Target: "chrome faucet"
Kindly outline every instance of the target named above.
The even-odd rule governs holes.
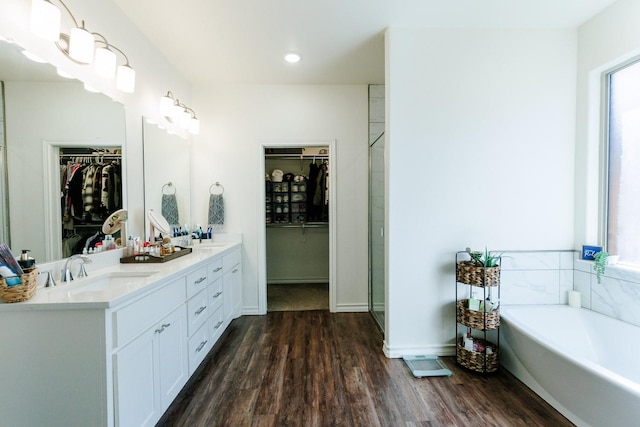
[[[74,280],[71,271],[71,265],[74,260],[78,259],[82,261],[82,263],[78,273],[78,277],[87,277],[87,273],[85,268],[85,264],[93,262],[88,256],[84,255],[77,254],[73,255],[67,259],[62,270],[61,277],[61,282],[68,282]]]

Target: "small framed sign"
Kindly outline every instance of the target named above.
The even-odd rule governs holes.
[[[583,245],[582,250],[582,259],[585,260],[594,260],[594,258],[597,253],[602,251],[602,247],[598,246],[591,246]]]

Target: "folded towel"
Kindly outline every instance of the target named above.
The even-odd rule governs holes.
[[[175,193],[173,194],[162,194],[162,207],[161,212],[163,217],[165,218],[172,228],[179,227],[180,222],[179,219],[179,215],[177,201]]]
[[[211,194],[209,200],[208,226],[223,225],[224,223],[224,205],[223,198],[222,194]]]

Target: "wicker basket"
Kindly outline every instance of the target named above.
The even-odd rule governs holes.
[[[489,287],[498,286],[500,282],[500,266],[490,267],[477,266],[471,261],[462,261],[457,263],[456,268],[456,280],[461,283],[482,287],[489,286]]]
[[[0,278],[0,296],[8,303],[12,303],[25,301],[31,298],[34,294],[36,290],[38,275],[38,271],[36,267],[31,269],[25,269],[25,274],[20,276],[22,283],[14,286],[8,286],[3,278]]]
[[[488,354],[485,352],[480,352],[465,350],[462,339],[458,340],[457,347],[457,363],[466,368],[481,373],[492,373],[497,371],[499,363],[498,362],[498,352],[497,348],[494,344],[479,338],[473,338],[474,342],[482,344],[487,348],[491,348],[493,352],[492,354]]]
[[[499,308],[491,311],[484,312],[482,311],[472,310],[468,308],[468,299],[461,299],[456,302],[456,312],[457,322],[474,329],[479,330],[493,330],[498,328],[500,324]]]

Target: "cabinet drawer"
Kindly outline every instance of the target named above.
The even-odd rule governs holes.
[[[231,269],[241,261],[241,251],[238,249],[224,256],[223,261],[223,270],[225,273],[231,271]]]
[[[210,308],[213,313],[216,309],[223,304],[223,282],[222,278],[219,278],[209,286],[208,291],[208,297]]]
[[[208,352],[211,347],[207,324],[205,324],[197,330],[193,336],[188,340],[189,356],[189,374],[191,375],[196,370]]]
[[[209,330],[209,334],[211,338],[211,345],[214,345],[221,335],[225,328],[224,313],[224,307],[219,307],[211,316],[208,322]]]
[[[114,346],[119,347],[158,321],[169,313],[179,305],[184,303],[185,297],[185,279],[183,278],[175,281],[129,305],[115,312],[113,317],[114,323]]]
[[[207,290],[202,291],[190,299],[187,304],[188,315],[188,330],[189,336],[193,335],[200,326],[205,323],[211,311],[209,307],[209,299]]]
[[[207,266],[202,267],[187,275],[187,298],[189,298],[197,293],[203,289],[205,289],[208,284],[207,277]]]
[[[223,260],[221,256],[209,264],[208,269],[208,279],[209,283],[212,283],[223,275]]]

